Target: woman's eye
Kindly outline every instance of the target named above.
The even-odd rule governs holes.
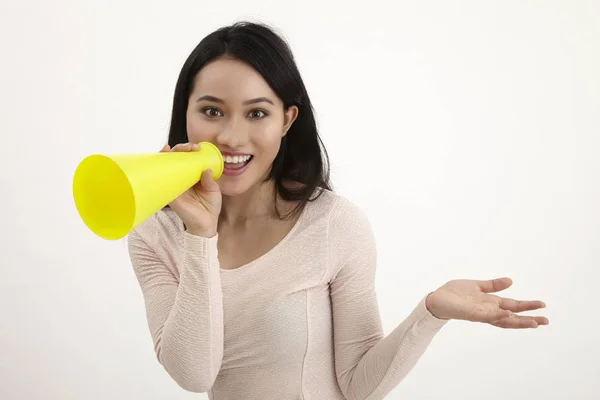
[[[207,116],[212,117],[217,117],[222,116],[222,114],[219,110],[215,108],[209,107],[210,108],[205,108],[203,111]]]
[[[249,113],[250,118],[257,119],[265,118],[266,114],[264,111],[260,110],[254,110]]]

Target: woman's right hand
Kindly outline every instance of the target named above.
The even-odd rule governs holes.
[[[222,197],[219,186],[214,179],[211,170],[207,170],[201,175],[201,180],[188,190],[169,203],[169,206],[176,212],[183,222],[188,232],[195,235],[210,238],[214,236],[217,232],[218,217],[221,211]],[[200,145],[195,143],[184,143],[175,145],[172,149],[167,143],[160,152],[179,151],[187,152],[200,150]]]

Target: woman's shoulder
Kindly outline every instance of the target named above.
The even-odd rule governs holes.
[[[364,209],[351,199],[339,193],[329,190],[322,190],[313,201],[313,209],[317,211],[312,214],[319,214],[327,217],[328,224],[332,226],[344,226],[353,225],[353,226],[369,224],[367,215]]]
[[[322,199],[319,199],[321,210],[327,214],[326,225],[326,242],[329,254],[328,258],[331,278],[335,277],[342,267],[354,268],[364,265],[370,266],[376,255],[375,235],[366,210],[353,200],[343,195],[330,191],[322,192]]]

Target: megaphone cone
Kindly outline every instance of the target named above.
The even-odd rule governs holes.
[[[203,172],[208,169],[212,169],[214,180],[222,175],[224,166],[222,154],[211,142],[200,142],[200,151],[190,152],[163,152],[134,155],[91,155],[82,160],[76,169],[73,180],[73,196],[78,213],[88,228],[97,235],[108,240],[116,240],[125,236],[144,221],[175,199],[199,181]]]

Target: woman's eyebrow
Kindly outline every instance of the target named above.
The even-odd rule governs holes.
[[[244,101],[244,105],[254,104],[264,102],[274,105],[273,101],[266,97],[259,97],[257,98],[256,98]],[[211,95],[203,95],[196,100],[196,102],[204,101],[208,101],[217,103],[224,104],[224,100],[221,99]]]
[[[195,101],[198,102],[203,101],[207,101],[224,104],[224,102],[223,100],[213,96],[209,95],[205,95],[200,97]]]
[[[258,97],[260,98],[256,98],[248,100],[244,102],[245,105],[258,103],[265,102],[269,103],[274,106],[274,102],[268,98],[264,97]]]

